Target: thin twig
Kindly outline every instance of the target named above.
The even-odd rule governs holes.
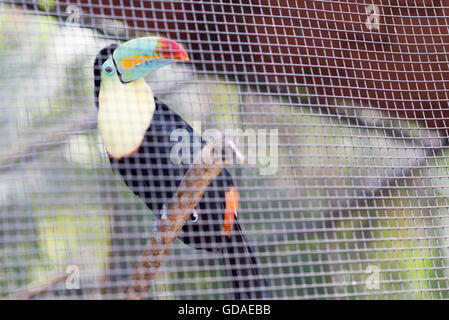
[[[187,172],[180,184],[175,195],[168,206],[167,217],[167,222],[160,225],[160,231],[163,244],[159,243],[154,235],[151,236],[144,249],[131,277],[129,285],[125,290],[125,298],[140,300],[149,289],[161,266],[168,254],[171,246],[193,210],[201,200],[204,193],[215,177],[219,175],[228,161],[222,157],[224,150],[217,150],[212,140],[204,146],[200,154],[196,157],[192,166]],[[225,140],[224,146],[229,147],[238,158],[244,162],[242,155],[231,140]]]
[[[54,290],[55,286],[60,283],[66,281],[68,274],[64,273],[59,273],[49,278],[46,282],[41,284],[31,285],[25,288],[19,290],[19,291],[8,297],[9,300],[27,300],[32,299],[45,294]]]

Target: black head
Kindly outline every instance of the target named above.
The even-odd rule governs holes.
[[[100,88],[101,76],[102,67],[104,62],[111,56],[113,52],[118,46],[117,44],[111,44],[100,50],[95,59],[94,66],[94,90],[95,104],[98,109],[98,96]]]

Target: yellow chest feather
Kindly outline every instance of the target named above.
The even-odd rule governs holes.
[[[98,127],[106,148],[109,155],[118,160],[135,152],[140,146],[147,130],[150,125],[155,109],[154,97],[150,88],[143,79],[140,79],[123,85],[117,78],[105,81],[102,80],[99,95]]]

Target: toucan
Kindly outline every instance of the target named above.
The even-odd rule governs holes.
[[[154,214],[153,230],[159,242],[158,229],[167,217],[167,205],[190,166],[188,162],[173,160],[173,147],[178,141],[174,140],[171,134],[178,129],[188,134],[191,148],[191,161],[195,155],[194,146],[196,140],[205,143],[200,136],[183,118],[154,96],[144,77],[165,66],[175,62],[189,61],[189,55],[178,43],[162,37],[143,37],[127,41],[120,45],[112,44],[104,48],[97,54],[94,64],[95,103],[98,110],[98,128],[113,170],[119,173],[130,190],[141,199]],[[254,252],[237,219],[239,193],[229,172],[225,168],[209,186],[200,202],[193,211],[178,238],[191,247],[209,252],[219,252],[225,260],[233,288],[234,298],[239,299],[253,299],[268,298],[267,284]]]

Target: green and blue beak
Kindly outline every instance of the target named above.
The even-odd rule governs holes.
[[[112,58],[105,62],[103,66],[103,71],[107,72],[109,70],[116,69],[122,83],[126,83],[134,81],[147,75],[155,71],[160,68],[172,63],[180,61],[189,61],[189,57],[186,51],[178,43],[162,37],[143,37],[127,41],[114,50]],[[109,69],[107,64],[110,64]]]

